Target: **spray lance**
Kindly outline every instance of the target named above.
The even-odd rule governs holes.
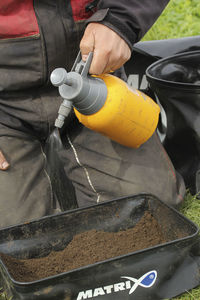
[[[157,127],[160,109],[158,105],[149,97],[138,90],[132,89],[122,80],[117,77],[110,74],[103,74],[99,76],[94,75],[90,76],[88,73],[92,59],[94,53],[90,53],[85,63],[81,58],[80,51],[71,70],[68,74],[64,68],[56,68],[51,74],[51,81],[53,85],[59,87],[59,92],[63,100],[58,112],[58,116],[55,122],[55,126],[59,128],[63,126],[65,118],[68,116],[73,106],[76,116],[81,123],[92,130],[96,131],[125,146],[137,148],[151,137]]]

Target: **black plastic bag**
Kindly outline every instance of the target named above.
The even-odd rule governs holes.
[[[165,111],[167,120],[165,136],[163,143],[177,171],[183,176],[186,185],[192,193],[198,193],[200,190],[199,176],[200,164],[200,50],[196,51],[192,51],[172,56],[159,60],[148,67],[146,73],[151,88],[159,100]]]

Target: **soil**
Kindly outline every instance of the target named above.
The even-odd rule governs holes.
[[[28,282],[37,280],[58,274],[64,272],[111,258],[160,244],[166,242],[166,241],[158,224],[154,217],[148,212],[146,212],[137,224],[132,228],[123,231],[115,232],[108,232],[92,230],[75,235],[73,239],[63,251],[51,252],[48,256],[40,258],[24,259],[25,260],[15,258],[4,254],[0,254],[1,258],[8,269],[9,272],[15,280],[23,282]]]

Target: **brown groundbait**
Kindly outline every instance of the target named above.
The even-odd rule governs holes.
[[[2,254],[1,257],[13,278],[18,281],[27,282],[37,280],[64,272],[111,258],[160,244],[166,242],[159,226],[156,220],[149,212],[146,212],[134,228],[131,228],[124,231],[114,232],[108,232],[92,230],[75,235],[73,239],[63,251],[51,252],[47,257],[40,258],[21,260]]]

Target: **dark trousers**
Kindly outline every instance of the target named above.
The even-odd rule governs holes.
[[[63,137],[65,146],[58,154],[62,160],[67,177],[71,180],[75,189],[76,198],[79,206],[83,206],[96,203],[118,197],[145,192],[154,194],[167,203],[173,205],[180,203],[184,194],[184,185],[182,181],[177,175],[156,134],[138,149],[128,148],[114,142],[107,138],[84,127],[78,121],[72,120],[63,133]],[[6,226],[30,220],[60,211],[59,203],[54,198],[50,177],[47,171],[47,164],[44,149],[45,143],[53,129],[53,126],[61,100],[55,88],[31,90],[18,93],[10,99],[6,98],[0,100],[1,112],[8,125],[0,124],[0,145],[11,166],[9,170],[0,172],[0,201],[1,205],[0,216],[0,226]]]

